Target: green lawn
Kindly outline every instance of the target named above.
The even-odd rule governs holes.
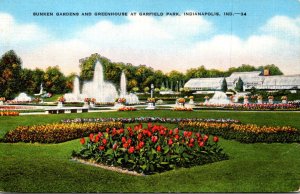
[[[220,144],[230,156],[229,160],[186,169],[178,169],[160,174],[142,177],[123,174],[77,163],[70,160],[71,150],[80,148],[79,140],[75,140],[59,144],[32,144],[18,143],[14,144],[0,143],[0,191],[15,192],[170,192],[286,192],[299,190],[300,184],[300,145],[295,143],[291,144],[242,144],[238,142],[220,139]],[[222,118],[238,119],[245,123],[255,123],[261,125],[289,125],[300,128],[300,113],[296,112],[231,112],[209,111],[180,112],[162,111],[137,111],[128,113],[124,112],[94,113],[54,115],[36,115],[13,117],[0,117],[0,137],[3,137],[5,133],[19,125],[29,125],[56,122],[66,118],[89,117],[137,117],[144,116],[177,117]]]

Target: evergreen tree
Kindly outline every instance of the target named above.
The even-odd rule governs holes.
[[[227,83],[226,79],[224,78],[221,86],[221,90],[224,92],[226,92],[228,90]]]
[[[236,85],[235,90],[239,92],[243,91],[243,86],[244,84],[241,78],[239,77],[238,81]]]

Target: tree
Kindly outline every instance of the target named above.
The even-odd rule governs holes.
[[[224,78],[222,82],[221,89],[221,91],[226,92],[228,90],[227,83],[226,79]]]
[[[145,93],[148,93],[150,89],[149,87],[145,87],[144,90]]]
[[[134,93],[138,92],[139,90],[139,88],[137,87],[133,87],[132,90]]]
[[[20,89],[21,92],[25,92],[29,94],[35,94],[40,92],[40,87],[41,83],[44,83],[43,77],[45,73],[44,71],[38,68],[37,68],[34,70],[33,70],[25,68],[21,71],[21,83],[27,86],[22,89]]]
[[[258,71],[259,69],[262,73],[264,70],[265,69],[269,69],[270,76],[271,75],[283,75],[282,71],[278,68],[280,67],[278,67],[273,64],[269,65],[263,66],[258,67]]]
[[[76,74],[74,73],[72,73],[66,77],[66,84],[65,91],[68,92],[72,92],[74,86],[73,83],[74,85],[74,80],[76,76]]]
[[[44,75],[45,87],[46,91],[53,93],[59,94],[66,93],[67,90],[66,89],[67,81],[65,76],[64,75],[60,70],[58,66],[53,66],[55,67],[48,67]]]
[[[238,81],[235,88],[236,91],[241,92],[243,91],[243,86],[244,84],[241,78],[239,77]]]
[[[23,85],[21,85],[21,71],[22,67],[21,66],[22,62],[21,60],[16,54],[13,50],[11,50],[7,52],[0,58],[0,96],[2,96],[8,99],[9,99],[13,98],[16,94],[20,92],[20,90]]]

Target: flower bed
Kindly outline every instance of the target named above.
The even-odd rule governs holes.
[[[218,137],[214,137],[212,142],[207,135],[201,135],[200,133],[186,132],[188,131],[181,132],[177,129],[172,130],[168,129],[163,126],[156,125],[152,126],[150,122],[147,128],[143,128],[142,124],[134,126],[133,128],[129,127],[126,129],[107,129],[106,132],[95,134],[91,133],[87,141],[84,137],[79,141],[83,145],[82,149],[78,152],[73,151],[73,157],[85,159],[92,159],[96,162],[111,166],[116,166],[140,173],[147,174],[151,174],[165,171],[173,169],[177,167],[189,167],[218,161],[228,159],[227,155],[223,153],[221,148],[217,145]]]
[[[19,116],[19,112],[7,111],[0,111],[0,116]]]
[[[117,110],[119,111],[136,111],[137,109],[133,107],[128,107],[124,106],[126,107],[122,107]]]
[[[101,131],[105,131],[106,128],[117,127],[121,127],[124,125],[120,122],[105,122],[101,123],[56,123],[43,125],[25,126],[20,126],[13,130],[6,133],[4,140],[6,142],[25,142],[54,143],[59,143],[89,135],[91,133],[95,133]]]
[[[179,125],[181,129],[193,131],[197,131],[214,135],[218,135],[223,137],[226,139],[234,139],[243,143],[247,143],[264,142],[268,143],[279,142],[285,143],[292,142],[300,142],[300,132],[298,129],[288,126],[261,126],[250,124],[226,123],[219,123],[197,122],[180,122]]]
[[[199,103],[197,106],[214,108],[221,107],[225,109],[241,110],[245,110],[249,111],[253,110],[257,111],[264,110],[300,110],[299,104],[294,103],[284,104],[283,103],[277,104],[271,104],[267,103],[261,104],[212,104]]]
[[[171,110],[175,111],[193,111],[193,108],[181,107],[176,107]]]
[[[37,109],[33,106],[25,106],[11,105],[3,105],[1,106],[0,104],[0,110],[26,110]]]
[[[152,117],[138,117],[134,118],[81,118],[71,119],[67,119],[60,121],[63,123],[77,123],[96,122],[113,122],[132,123],[146,123],[150,122],[159,123],[176,123],[174,124],[181,122],[190,122],[194,121],[203,122],[224,123],[240,123],[240,121],[239,120],[227,119],[219,118],[221,119],[211,119],[191,118],[170,118]]]
[[[184,98],[180,98],[176,100],[178,101],[176,102],[181,103],[185,103],[185,99]]]
[[[155,103],[155,98],[148,98],[147,101],[149,103]]]
[[[122,104],[126,103],[126,99],[124,98],[118,98],[114,101],[118,103],[124,103]]]

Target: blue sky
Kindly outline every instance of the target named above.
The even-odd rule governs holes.
[[[69,73],[73,71],[78,72],[78,60],[95,52],[107,57],[114,61],[119,61],[131,63],[135,65],[145,64],[167,72],[173,69],[182,70],[203,65],[209,68],[225,69],[245,63],[257,66],[272,63],[281,67],[286,74],[300,73],[300,48],[300,0],[176,0],[172,1],[130,0],[119,1],[89,0],[26,0],[22,1],[14,0],[0,0],[0,54],[13,48],[23,60],[23,66],[30,68],[40,67],[44,68],[50,65],[59,65],[64,72]],[[33,12],[65,12],[144,12],[182,12],[188,11],[203,12],[246,12],[247,16],[204,16],[156,17],[109,17],[97,16],[83,17],[55,16],[51,17],[33,16]]]

